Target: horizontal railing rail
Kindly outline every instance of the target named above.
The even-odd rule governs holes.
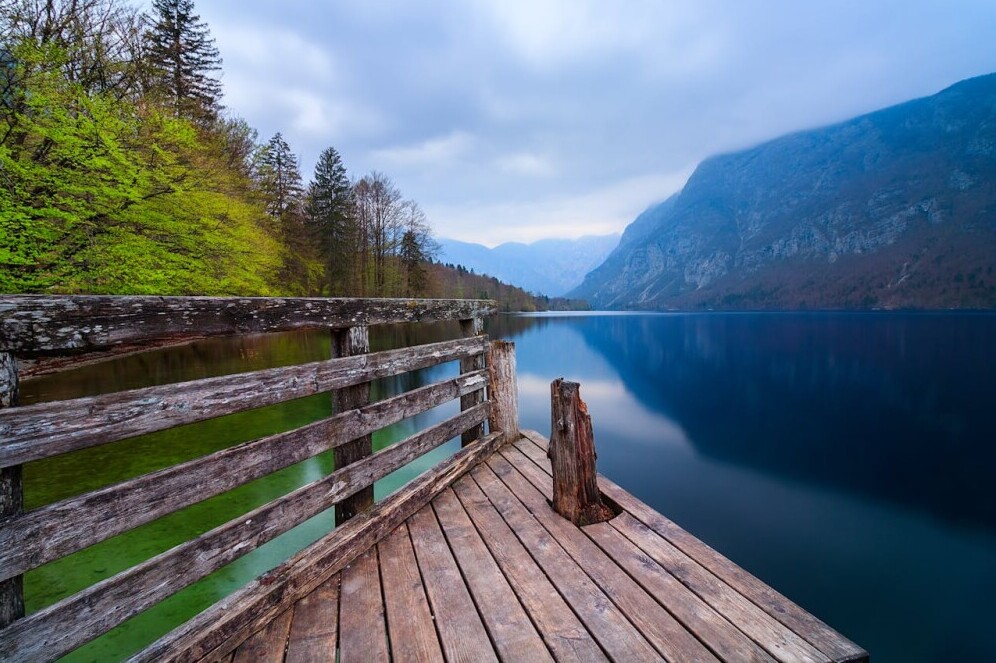
[[[476,449],[463,463],[493,447],[501,433],[483,434],[492,406],[484,391],[490,379],[483,360],[488,344],[481,332],[481,316],[494,312],[493,302],[433,300],[269,299],[0,296],[0,360],[6,371],[4,403],[16,401],[17,381],[12,358],[95,351],[119,343],[151,343],[160,339],[331,327],[333,331],[333,359],[0,410],[0,493],[0,582],[0,605],[14,606],[0,626],[0,660],[52,660],[75,649],[309,519],[336,506],[338,526],[355,511],[370,508],[373,484],[455,437]],[[243,442],[200,457],[26,511],[20,507],[20,470],[29,462],[325,392],[335,395],[332,415],[294,429]],[[334,471],[27,616],[17,613],[17,593],[24,573],[328,451],[335,455]],[[367,324],[460,319],[463,338],[368,354]],[[368,383],[378,379],[459,360],[460,374],[370,404]],[[373,453],[370,434],[457,399],[460,412]]]
[[[100,350],[117,345],[169,339],[330,328],[344,328],[407,322],[427,322],[441,320],[466,320],[486,317],[496,312],[495,302],[488,300],[306,298],[225,298],[221,297],[75,296],[16,295],[0,297],[0,350],[24,357]]]

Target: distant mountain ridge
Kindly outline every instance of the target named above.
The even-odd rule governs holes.
[[[477,244],[448,239],[439,240],[441,251],[438,257],[439,262],[461,265],[478,273],[484,273],[534,293],[557,297],[578,286],[586,274],[601,263],[618,244],[620,235],[584,236],[577,239],[547,239],[528,244],[510,242],[491,248]]]
[[[683,309],[868,308],[996,308],[996,73],[961,82],[933,96],[911,101],[825,128],[788,135],[741,152],[713,157],[701,163],[680,193],[644,212],[627,228],[616,250],[569,295],[584,298],[598,308]]]

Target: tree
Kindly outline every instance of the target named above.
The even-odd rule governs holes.
[[[372,172],[353,185],[353,192],[357,221],[361,238],[360,271],[365,284],[370,282],[374,296],[386,296],[396,280],[391,278],[389,257],[394,256],[399,248],[403,223],[403,201],[401,192],[387,176],[378,172]]]
[[[358,236],[353,209],[352,190],[345,167],[338,153],[332,146],[322,151],[316,165],[314,178],[309,186],[306,207],[307,216],[317,237],[317,242],[326,266],[326,278],[332,295],[355,294],[352,279],[358,246]]]
[[[303,192],[301,175],[296,157],[279,131],[259,150],[256,160],[256,178],[264,199],[268,214],[275,218],[280,218],[287,213],[300,210]]]
[[[152,27],[147,33],[147,54],[152,67],[151,86],[165,96],[166,102],[174,109],[176,116],[190,119],[202,124],[212,122],[220,111],[221,83],[213,74],[221,69],[222,61],[207,26],[194,11],[192,0],[153,0],[151,21]]]
[[[405,289],[404,295],[412,297],[425,295],[429,284],[426,263],[430,263],[438,250],[438,245],[431,239],[431,230],[426,221],[424,213],[416,202],[409,200],[404,203],[405,226],[401,241],[400,254],[401,265],[404,271]]]

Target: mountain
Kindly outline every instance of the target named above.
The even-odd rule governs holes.
[[[996,308],[996,73],[963,81],[933,96],[912,101],[824,128],[788,135],[744,151],[710,158],[700,164],[681,192],[642,213],[626,230],[616,250],[571,293],[601,308],[677,309],[913,308]]]
[[[438,258],[439,262],[461,265],[478,273],[483,273],[523,288],[528,291],[557,298],[580,284],[587,273],[600,264],[618,244],[620,235],[613,234],[601,236],[586,236],[576,239],[547,239],[528,244],[510,242],[491,248],[482,245],[447,239],[439,240],[441,251]]]

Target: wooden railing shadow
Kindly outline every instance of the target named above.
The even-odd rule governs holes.
[[[306,520],[335,505],[337,529],[140,652],[135,660],[197,659],[225,654],[260,626],[340,570],[516,431],[513,358],[503,345],[492,349],[482,331],[482,318],[495,312],[493,301],[412,300],[12,296],[0,300],[0,446],[0,660],[51,660],[75,649]],[[331,329],[333,358],[323,361],[75,399],[17,407],[17,359],[84,354],[187,338],[321,328]],[[21,466],[25,463],[178,426],[324,392],[333,394],[333,415],[296,429],[253,440],[119,483],[26,511],[22,510]],[[26,617],[21,578],[25,572],[326,451],[334,453],[335,471]],[[459,319],[462,338],[369,354],[369,325]],[[373,500],[373,483],[454,437],[462,437],[462,449],[378,503]],[[369,381],[459,360],[460,375],[370,403]],[[372,433],[454,399],[460,399],[461,412],[374,453]],[[490,434],[484,431],[491,414]]]

